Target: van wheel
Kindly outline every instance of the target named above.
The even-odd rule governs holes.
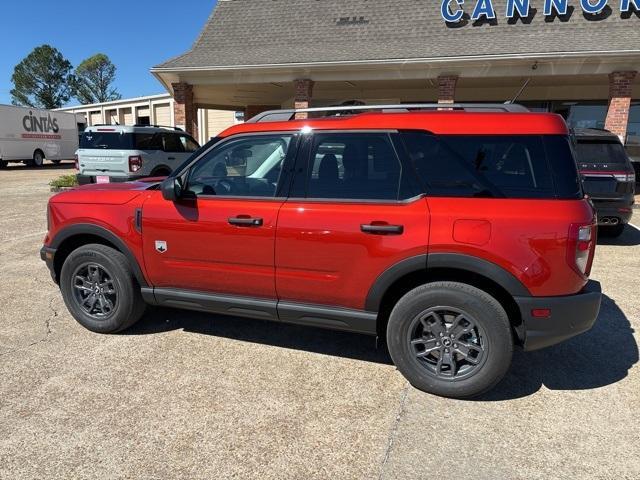
[[[42,151],[38,150],[36,150],[33,155],[33,156],[32,160],[28,162],[28,166],[34,167],[40,167],[43,165],[44,161],[44,155]]]
[[[98,333],[115,333],[126,329],[138,321],[144,312],[146,305],[125,256],[120,252],[110,247],[99,244],[88,244],[77,249],[68,256],[63,265],[60,278],[60,287],[65,304],[74,318],[85,328]]]
[[[598,231],[599,235],[603,237],[616,238],[620,236],[624,232],[625,224],[619,223],[612,226],[599,226]]]
[[[387,330],[387,341],[390,354],[396,366],[414,387],[429,393],[452,398],[469,398],[490,390],[503,378],[511,364],[513,344],[509,319],[504,309],[497,300],[485,292],[469,285],[455,282],[434,282],[413,289],[400,299],[391,312]]]

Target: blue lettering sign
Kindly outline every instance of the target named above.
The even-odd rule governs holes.
[[[471,20],[478,20],[481,16],[485,16],[488,19],[495,19],[495,12],[491,0],[478,0],[471,16]]]
[[[596,0],[596,4],[591,4],[591,0],[581,0],[581,6],[584,12],[594,14],[596,14],[603,10],[607,4],[608,0]]]
[[[459,6],[463,5],[464,0],[443,0],[441,6],[441,15],[445,22],[454,23],[459,21],[463,16],[463,11],[460,7],[455,13],[451,11],[450,4],[454,1]]]
[[[635,9],[640,11],[640,3],[638,3],[640,0],[621,0],[620,7],[620,11],[622,12],[626,12],[630,11],[630,6],[632,3]]]
[[[509,18],[513,18],[515,15],[515,10],[517,10],[520,17],[524,18],[528,16],[529,8],[529,0],[507,0],[506,17]]]
[[[548,16],[552,14],[552,8],[555,9],[558,15],[566,15],[568,6],[567,4],[567,0],[545,0],[544,7],[544,16]]]

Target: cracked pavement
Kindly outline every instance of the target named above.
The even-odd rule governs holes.
[[[453,401],[424,394],[407,385],[382,349],[376,351],[374,340],[365,336],[166,309],[150,309],[138,325],[121,335],[100,336],[84,330],[72,320],[38,253],[46,226],[47,181],[71,170],[49,166],[43,169],[10,168],[0,172],[0,359],[0,478],[273,478],[402,479],[420,476],[457,479],[640,478],[640,374],[638,366],[640,231],[629,228],[619,241],[602,241],[596,256],[593,277],[601,282],[606,295],[598,322],[592,331],[558,346],[530,354],[516,353],[510,374],[495,390],[475,401]]]

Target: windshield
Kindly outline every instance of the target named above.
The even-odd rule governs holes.
[[[586,141],[578,140],[577,151],[578,162],[583,163],[605,164],[610,163],[626,163],[627,159],[626,154],[622,145],[616,142]]]

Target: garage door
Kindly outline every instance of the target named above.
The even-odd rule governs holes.
[[[235,114],[233,111],[213,110],[207,110],[207,123],[208,127],[207,131],[208,135],[207,140],[212,137],[214,137],[227,128],[235,124]]]
[[[90,122],[90,125],[96,125],[101,124],[103,123],[100,110],[95,112],[90,112],[89,118]]]
[[[171,119],[170,104],[162,104],[160,105],[155,105],[154,108],[155,124],[160,125],[167,126],[171,126]]]

